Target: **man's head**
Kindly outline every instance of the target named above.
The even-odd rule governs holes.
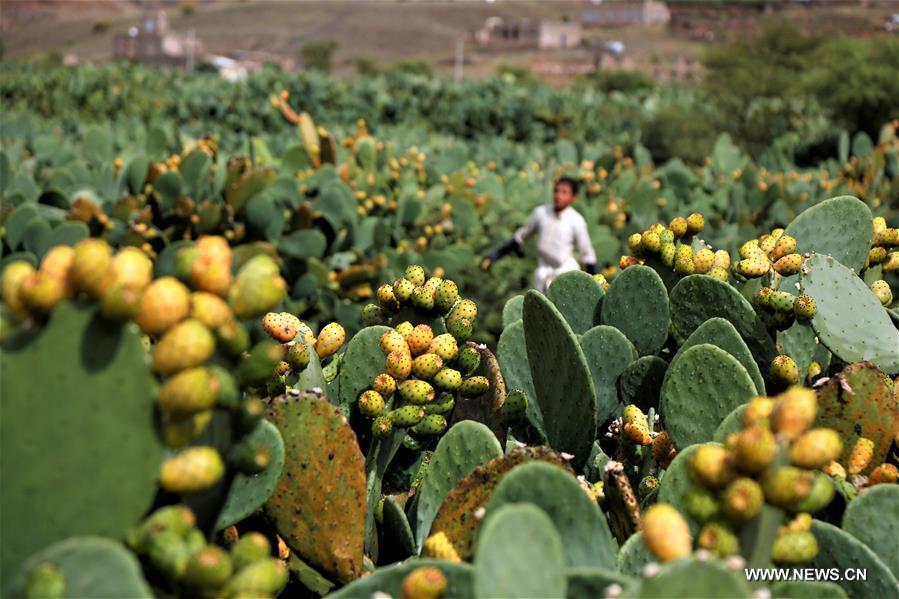
[[[569,177],[560,177],[556,182],[554,186],[554,191],[553,198],[555,211],[560,212],[573,203],[577,196],[579,188],[579,184],[577,180]]]

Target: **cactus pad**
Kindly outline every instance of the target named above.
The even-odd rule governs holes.
[[[899,583],[885,564],[870,548],[847,532],[825,522],[813,520],[811,531],[814,535],[819,547],[818,555],[808,563],[808,567],[827,569],[836,567],[841,572],[851,569],[858,568],[866,570],[866,578],[862,584],[857,580],[845,579],[837,582],[851,597],[865,599],[882,599],[886,597],[895,597]]]
[[[804,599],[848,599],[848,595],[841,587],[834,583],[826,582],[804,581],[775,582],[771,587],[772,596],[777,598]]]
[[[632,362],[637,359],[637,352],[633,345],[621,331],[614,327],[606,325],[599,325],[586,332],[579,340],[591,373],[597,400],[597,425],[601,425],[604,421],[618,412],[620,407],[618,399],[617,385],[619,377]]]
[[[522,314],[524,295],[516,295],[507,300],[503,307],[502,314],[502,325],[504,329],[517,321],[522,319]]]
[[[669,321],[669,309],[668,294],[664,284],[655,270],[646,266],[637,265],[626,269],[615,278],[602,302],[601,311],[601,324],[614,326],[623,332],[634,345],[639,355],[652,355],[658,352],[668,337]]]
[[[765,384],[758,366],[754,360],[748,347],[732,324],[724,318],[716,317],[710,319],[696,328],[680,348],[678,352],[682,352],[690,347],[705,343],[721,348],[735,358],[746,370],[754,382],[759,395],[765,395]]]
[[[692,557],[665,564],[657,574],[641,581],[639,588],[635,590],[632,596],[644,599],[687,599],[698,597],[713,599],[735,599],[739,598],[750,599],[752,593],[742,571],[737,572],[727,566],[724,562],[716,560],[700,560]]]
[[[390,328],[385,326],[375,326],[362,329],[350,340],[343,355],[340,371],[338,376],[339,386],[338,404],[345,413],[356,400],[361,392],[370,388],[375,377],[385,371],[385,359],[379,345],[380,337]]]
[[[379,563],[390,563],[403,560],[415,554],[415,545],[414,538],[410,524],[402,508],[392,497],[388,496],[383,501],[381,522],[377,525],[379,536]]]
[[[534,399],[536,395],[528,361],[523,322],[519,320],[504,328],[497,345],[497,357],[506,385],[508,389],[523,389],[527,394],[529,399],[526,410],[526,419],[545,443],[546,439],[540,406]]]
[[[804,211],[794,219],[783,234],[791,236],[797,240],[796,252],[803,254],[811,253],[828,254],[847,267],[860,271],[865,264],[873,238],[872,217],[871,211],[863,202],[852,196],[842,196],[826,200]]]
[[[591,275],[579,270],[563,273],[553,280],[547,290],[546,294],[568,323],[575,334],[582,334],[598,323],[599,307],[604,294],[603,288]]]
[[[642,531],[638,531],[629,537],[621,547],[617,557],[616,566],[616,571],[624,575],[639,577],[642,573],[644,566],[650,562],[656,561],[654,557],[645,543]]]
[[[891,571],[895,577],[899,578],[899,515],[899,486],[892,484],[880,484],[867,489],[854,500],[849,503],[843,515],[842,528],[869,547],[878,556]]]
[[[666,361],[656,356],[643,356],[628,365],[618,378],[618,385],[619,405],[635,404],[645,412],[652,408],[658,410],[661,388],[668,365]]]
[[[714,442],[723,444],[730,434],[742,430],[743,426],[744,414],[746,410],[746,404],[737,407],[723,420],[716,430],[713,439]]]
[[[356,581],[330,595],[330,599],[354,599],[375,596],[377,592],[385,593],[393,597],[400,597],[402,593],[402,584],[407,575],[417,568],[424,567],[435,567],[441,570],[447,578],[447,589],[442,599],[470,599],[474,596],[473,583],[473,566],[463,563],[454,563],[432,559],[413,559],[402,563],[378,569],[369,576]]]
[[[693,445],[678,453],[661,479],[659,490],[658,501],[672,505],[681,513],[688,524],[691,534],[695,536],[699,531],[701,523],[692,518],[685,508],[685,502],[684,497],[686,493],[696,486],[689,475],[689,466],[692,456],[700,445]]]
[[[612,585],[617,585],[623,588],[630,588],[636,584],[635,580],[623,575],[607,570],[591,567],[571,568],[566,570],[567,578],[567,599],[582,599],[607,596],[606,589]]]

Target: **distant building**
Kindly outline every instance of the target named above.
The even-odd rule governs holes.
[[[574,22],[548,21],[542,21],[539,26],[538,39],[538,48],[543,49],[565,49],[579,47],[581,44],[581,24]]]
[[[581,12],[581,21],[584,27],[600,27],[638,25],[664,24],[670,20],[671,15],[666,3],[653,0],[605,0]]]
[[[581,45],[581,23],[573,22],[551,21],[547,20],[536,22],[529,19],[519,18],[507,19],[496,17],[486,19],[484,26],[474,33],[474,39],[482,49],[496,50],[527,49],[561,49],[577,47]]]
[[[154,18],[145,18],[140,27],[131,27],[128,32],[115,35],[113,41],[114,58],[119,59],[131,59],[143,64],[157,66],[168,66],[192,68],[202,52],[202,45],[192,32],[185,34],[178,34],[170,30],[165,11],[160,11]]]

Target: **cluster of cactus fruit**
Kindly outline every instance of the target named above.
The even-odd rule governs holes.
[[[658,256],[664,266],[681,275],[705,274],[726,282],[729,278],[730,256],[726,250],[713,251],[704,243],[700,242],[700,247],[695,248],[692,239],[705,228],[705,217],[699,213],[693,213],[686,217],[676,216],[667,227],[658,222],[641,233],[635,233],[628,237],[627,243],[632,255],[622,256],[618,267],[622,269],[638,264],[644,263],[646,257]]]

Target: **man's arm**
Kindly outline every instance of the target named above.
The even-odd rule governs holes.
[[[539,208],[532,212],[527,222],[516,230],[512,238],[505,241],[486,257],[481,261],[481,268],[486,271],[491,267],[493,263],[508,254],[512,252],[522,255],[521,247],[525,242],[539,227]]]
[[[590,274],[596,274],[597,270],[596,265],[596,256],[588,233],[586,221],[580,216],[575,226],[575,243],[578,251],[581,257],[581,262],[585,270]]]

